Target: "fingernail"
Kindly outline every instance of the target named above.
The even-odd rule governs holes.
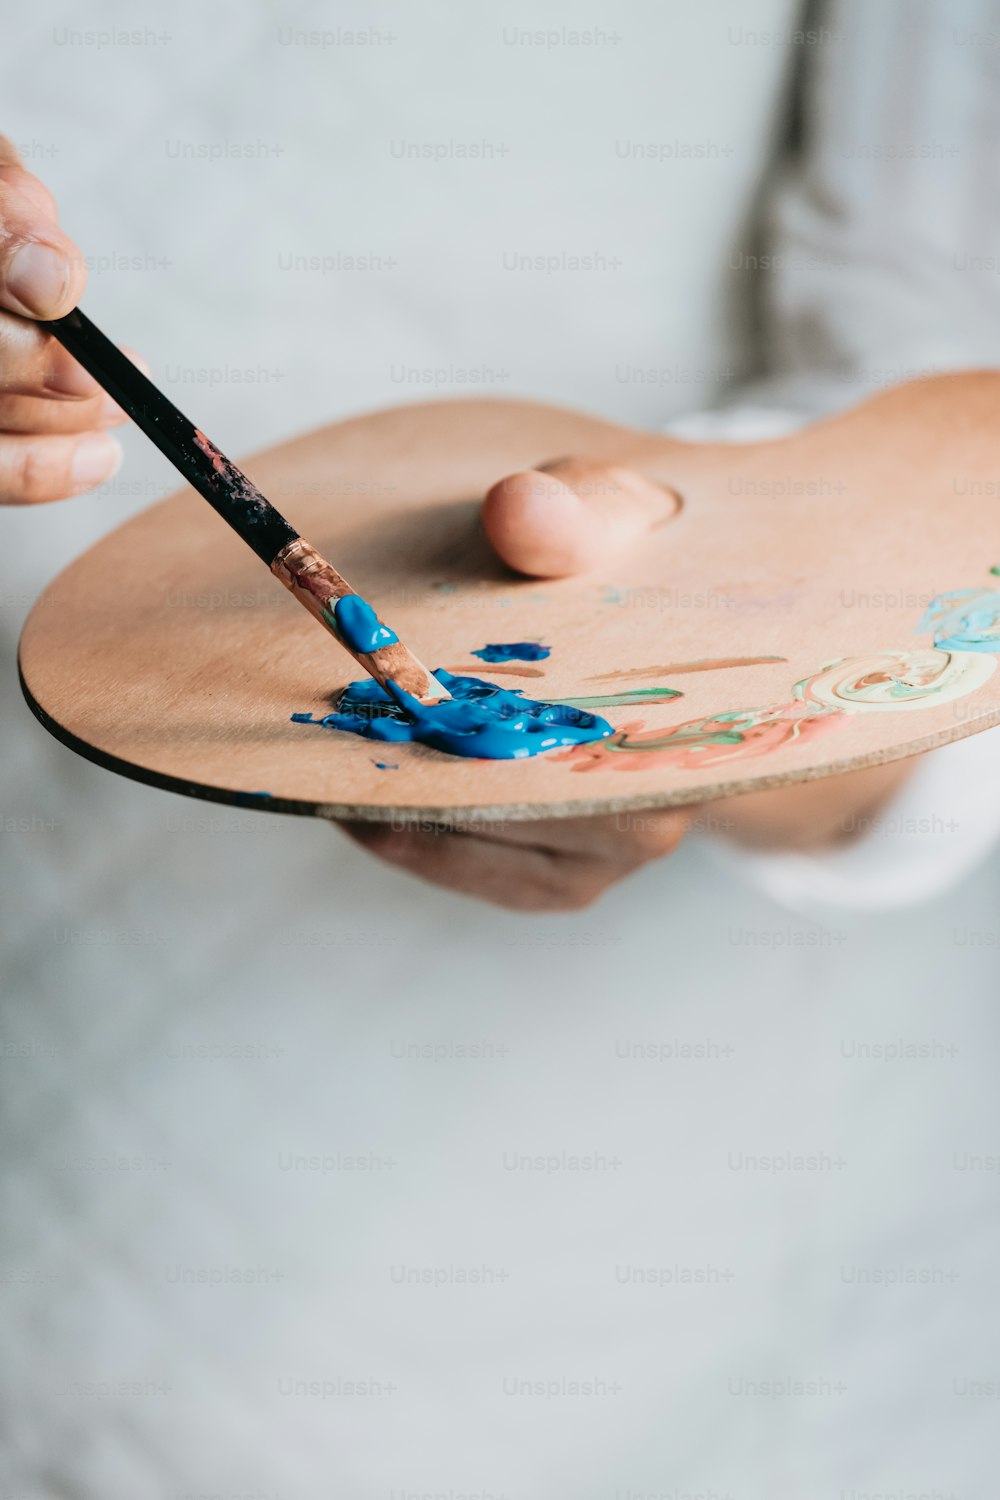
[[[7,291],[29,314],[40,317],[51,317],[57,312],[64,297],[71,275],[70,262],[63,253],[45,244],[30,243],[20,247],[8,265],[5,282]]]
[[[123,457],[123,451],[119,441],[107,434],[93,434],[82,439],[75,451],[72,463],[72,482],[80,488],[92,486],[110,479],[119,470]]]

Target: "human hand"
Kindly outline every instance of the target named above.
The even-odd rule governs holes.
[[[0,135],[0,504],[18,505],[45,502],[81,493],[111,479],[121,463],[122,449],[109,430],[126,420],[124,413],[52,336],[37,326],[37,320],[61,317],[77,306],[86,284],[86,267],[78,248],[58,226],[55,202],[47,188],[23,168],[13,144]]]

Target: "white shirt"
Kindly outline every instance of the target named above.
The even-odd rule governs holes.
[[[935,372],[996,365],[1000,357],[1000,257],[995,143],[1000,122],[1000,13],[990,0],[946,4],[936,0],[828,0],[807,17],[817,39],[795,80],[796,124],[762,195],[753,249],[730,258],[738,268],[745,253],[769,268],[756,278],[761,332],[761,371],[720,410],[684,417],[670,429],[691,439],[745,441],[776,436],[891,385]],[[1000,832],[1000,731],[993,729],[922,757],[911,779],[881,812],[869,834],[848,846],[809,854],[737,854],[737,866],[786,906],[809,913],[837,907],[882,910],[932,898],[978,865],[995,848]]]

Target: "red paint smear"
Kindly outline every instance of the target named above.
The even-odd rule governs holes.
[[[205,455],[212,459],[213,469],[222,476],[227,475],[227,462],[224,456],[199,429],[195,429],[194,436],[197,445]]]

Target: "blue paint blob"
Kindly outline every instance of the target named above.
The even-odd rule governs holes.
[[[472,651],[472,655],[488,663],[499,663],[517,660],[526,661],[539,661],[549,658],[552,649],[533,642],[517,642],[515,643],[490,643],[480,649]]]
[[[348,594],[338,599],[334,607],[333,616],[338,633],[349,648],[358,653],[367,654],[397,642],[399,638],[393,631],[381,623],[372,607],[358,594]]]
[[[569,705],[557,705],[536,701],[477,678],[453,675],[441,668],[434,673],[453,698],[427,706],[394,685],[392,696],[371,678],[353,682],[340,695],[337,711],[318,719],[308,714],[293,714],[294,722],[317,724],[385,742],[420,742],[450,754],[481,759],[517,759],[608,737],[614,732],[610,724],[600,716]]]

